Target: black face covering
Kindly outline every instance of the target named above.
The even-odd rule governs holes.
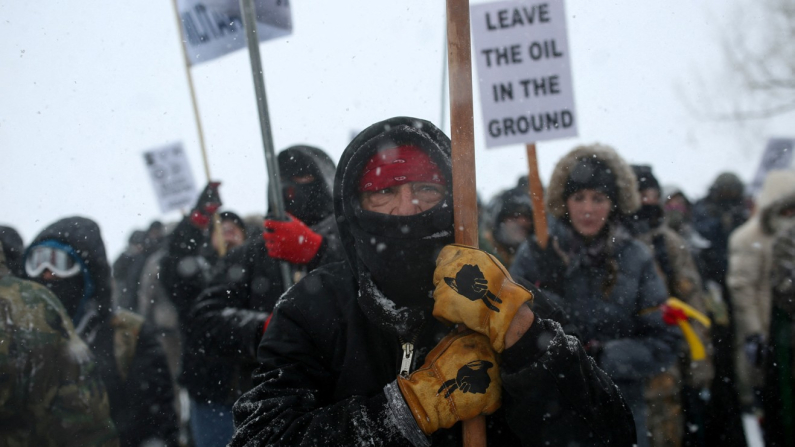
[[[356,198],[353,205],[356,212],[357,225],[352,225],[351,230],[355,239],[359,262],[360,304],[365,313],[384,328],[406,338],[410,338],[421,326],[424,320],[431,318],[433,283],[433,275],[438,254],[444,246],[455,241],[452,231],[453,213],[448,200],[444,200],[431,209],[417,215],[405,216],[394,216],[362,210]]]
[[[660,205],[644,204],[640,208],[633,216],[629,217],[628,225],[627,225],[633,234],[644,234],[660,226],[664,220],[664,210]]]
[[[39,277],[33,280],[45,286],[61,301],[70,317],[74,317],[85,292],[83,275],[79,274],[72,277],[49,281],[47,281]]]
[[[306,224],[310,226],[317,224],[327,216],[333,213],[333,204],[331,198],[323,181],[316,177],[314,181],[306,184],[299,184],[295,182],[290,178],[283,176],[282,187],[285,210]]]

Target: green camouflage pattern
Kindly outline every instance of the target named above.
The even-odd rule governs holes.
[[[89,349],[75,332],[73,325],[60,301],[46,287],[0,273],[0,447],[42,446],[119,446],[116,430],[110,417],[108,397]]]

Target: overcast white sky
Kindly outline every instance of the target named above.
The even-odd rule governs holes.
[[[140,0],[120,3],[96,0],[31,2],[0,0],[0,223],[16,226],[27,243],[46,225],[63,216],[81,214],[99,221],[111,257],[120,254],[132,229],[144,227],[153,219],[176,220],[180,214],[161,215],[141,157],[142,150],[181,140],[188,151],[197,182],[204,182],[196,131],[171,3],[167,0]],[[541,177],[546,182],[557,159],[577,144],[597,141],[615,146],[629,161],[652,164],[662,183],[677,183],[693,196],[700,197],[719,172],[730,169],[750,181],[768,136],[795,136],[795,115],[743,125],[694,120],[682,103],[681,90],[696,104],[711,99],[698,93],[696,74],[719,74],[723,67],[718,39],[721,27],[731,15],[734,2],[673,0],[661,2],[567,0],[566,5],[580,137],[538,144]],[[384,118],[403,114],[440,122],[445,2],[422,0],[387,1],[353,0],[342,2],[292,0],[294,35],[261,44],[276,149],[301,142],[320,146],[337,160],[353,132]],[[247,53],[241,51],[193,69],[213,177],[223,181],[221,193],[227,207],[244,214],[264,211],[266,177]],[[512,185],[527,169],[523,145],[485,150],[477,101],[475,105],[478,187],[483,198]]]

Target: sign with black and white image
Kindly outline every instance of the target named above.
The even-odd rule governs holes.
[[[164,147],[154,149],[144,152],[144,160],[162,213],[192,207],[198,193],[189,162],[181,143],[177,142]]]
[[[177,5],[183,30],[184,42],[191,66],[212,60],[245,47],[246,40],[239,0],[178,0]],[[292,31],[292,20],[289,0],[254,0],[257,16],[257,34],[260,42],[289,35]]]

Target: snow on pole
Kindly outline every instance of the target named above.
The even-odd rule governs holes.
[[[454,230],[456,243],[478,247],[478,219],[476,189],[476,175],[474,149],[474,134],[469,6],[469,0],[447,0],[447,47],[448,51],[452,161],[454,209]],[[486,430],[485,417],[481,416],[462,422],[463,442],[465,447],[486,447]]]
[[[286,220],[286,215],[282,195],[281,181],[274,151],[272,134],[266,95],[264,77],[259,49],[259,44],[256,11],[252,0],[240,0],[240,7],[242,14],[248,49],[250,58],[257,105],[260,122],[260,127],[270,188],[269,187],[270,202],[277,220]],[[293,284],[292,272],[289,264],[285,261],[280,261],[280,265],[285,291]]]

